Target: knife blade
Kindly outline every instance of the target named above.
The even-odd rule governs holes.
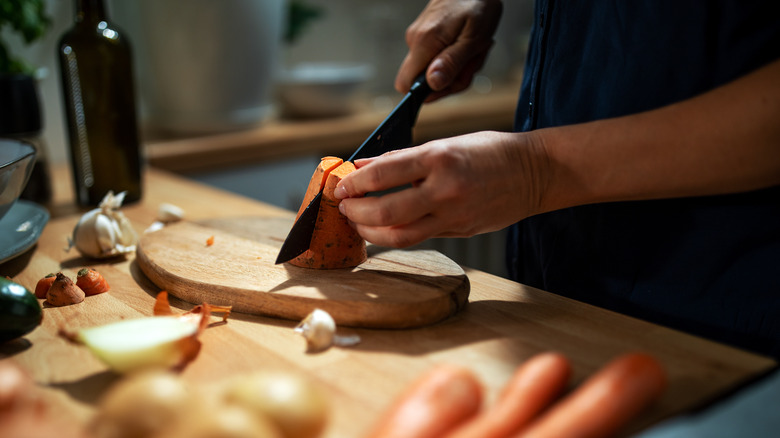
[[[415,79],[410,90],[395,108],[355,151],[346,161],[353,161],[357,159],[377,156],[392,150],[401,149],[411,146],[412,140],[412,129],[416,122],[419,111],[423,103],[432,90],[425,80],[425,72]],[[322,198],[322,190],[312,199],[293,225],[281,248],[276,260],[275,264],[285,263],[306,251],[310,245],[318,215]]]

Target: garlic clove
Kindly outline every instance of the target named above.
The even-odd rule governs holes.
[[[339,346],[352,346],[360,343],[360,337],[356,335],[340,336],[336,334],[336,325],[332,316],[325,311],[320,309],[315,309],[300,322],[294,329],[295,332],[300,334],[307,340],[307,351],[312,352],[319,352],[327,349],[334,345]]]
[[[164,223],[175,222],[182,220],[184,217],[184,210],[181,208],[175,205],[167,203],[161,203],[158,208],[157,220]]]
[[[307,340],[307,346],[309,351],[322,351],[328,348],[332,345],[336,327],[335,322],[331,316],[326,312],[320,309],[315,309],[294,328],[294,331],[302,335]]]

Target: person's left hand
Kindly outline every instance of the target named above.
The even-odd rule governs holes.
[[[542,148],[535,147],[528,134],[489,132],[480,132],[452,138],[433,141],[417,147],[395,151],[384,155],[355,162],[358,169],[344,178],[336,188],[335,196],[342,199],[339,209],[352,223],[363,238],[375,244],[392,247],[407,247],[432,237],[466,237],[503,228],[536,212],[539,203],[545,172],[539,169]],[[367,193],[387,190],[406,185],[411,185],[399,191],[375,197],[361,197]]]

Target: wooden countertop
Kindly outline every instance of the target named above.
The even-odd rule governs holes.
[[[318,156],[335,155],[347,155],[360,145],[389,113],[400,98],[396,99],[387,109],[366,109],[347,116],[304,120],[290,120],[271,118],[255,128],[229,133],[195,136],[179,137],[152,132],[146,132],[145,148],[148,161],[154,167],[185,174],[199,171],[255,163],[307,154]],[[495,86],[487,93],[471,91],[424,105],[419,115],[417,124],[414,129],[414,139],[417,144],[434,139],[458,135],[481,130],[512,130],[519,86],[519,80]]]
[[[199,356],[181,374],[192,382],[209,383],[230,376],[262,369],[292,369],[306,373],[327,391],[332,404],[326,437],[360,437],[408,383],[435,364],[445,362],[469,367],[485,383],[487,400],[492,401],[517,365],[539,351],[556,350],[571,358],[574,368],[574,382],[578,382],[614,356],[629,351],[643,350],[657,357],[668,371],[670,384],[662,400],[633,422],[627,431],[637,431],[664,418],[694,409],[769,371],[777,364],[772,360],[544,292],[476,270],[466,269],[472,287],[468,306],[459,314],[433,326],[410,330],[349,329],[361,336],[362,342],[353,348],[332,348],[320,354],[306,354],[304,340],[292,330],[297,322],[242,314],[233,314],[227,324],[207,329],[201,337],[203,345]],[[90,265],[102,273],[113,287],[109,293],[87,298],[82,304],[59,308],[44,307],[44,324],[25,337],[0,346],[0,357],[9,358],[29,371],[53,403],[61,406],[61,413],[87,421],[99,396],[118,378],[82,347],[72,345],[57,336],[58,327],[85,327],[150,315],[157,288],[140,272],[134,257],[96,263],[62,249],[80,214],[71,201],[69,173],[60,167],[54,172],[56,193],[51,218],[35,248],[0,266],[0,273],[32,289],[40,277],[60,270],[74,277],[78,269]],[[146,194],[142,202],[122,208],[139,234],[154,221],[159,203],[166,202],[183,207],[189,220],[238,216],[289,216],[293,213],[189,181],[152,168],[145,177]],[[174,308],[189,309],[192,305],[173,299]]]

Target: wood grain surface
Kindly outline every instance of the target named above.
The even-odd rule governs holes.
[[[177,297],[194,304],[205,302],[220,305],[230,305],[238,312],[300,320],[317,307],[327,311],[339,325],[380,328],[406,328],[423,326],[440,321],[455,313],[466,304],[469,292],[468,278],[461,267],[440,253],[430,250],[389,250],[369,245],[367,261],[352,269],[316,270],[274,263],[286,231],[293,225],[289,218],[249,217],[233,217],[172,224],[158,231],[142,235],[137,250],[137,260],[141,269],[156,285]]]
[[[339,327],[338,333],[359,335],[362,341],[352,348],[331,348],[318,354],[307,353],[305,340],[292,330],[298,322],[234,311],[226,323],[207,329],[201,338],[203,345],[198,356],[180,375],[192,384],[207,385],[256,372],[281,370],[303,374],[326,392],[329,402],[328,425],[321,438],[362,438],[403,391],[423,373],[440,363],[462,366],[474,372],[485,388],[485,407],[494,402],[517,366],[539,352],[556,350],[572,360],[572,388],[615,356],[630,351],[641,351],[658,358],[668,373],[669,385],[662,398],[617,435],[628,436],[670,417],[687,414],[722,397],[726,397],[778,366],[772,359],[575,301],[477,270],[464,268],[471,285],[467,307],[439,323],[412,329],[398,330]],[[159,288],[139,269],[137,256],[96,261],[83,258],[73,251],[64,251],[68,237],[82,212],[74,206],[68,169],[56,168],[55,173],[55,202],[48,206],[53,215],[37,245],[28,252],[0,266],[0,273],[32,289],[42,276],[59,270],[74,278],[80,268],[89,266],[98,270],[111,284],[111,291],[62,308],[45,307],[42,325],[22,338],[0,345],[0,359],[14,361],[32,376],[53,412],[74,421],[88,423],[103,395],[121,379],[84,348],[70,343],[56,334],[60,328],[75,329],[150,316]],[[294,213],[152,169],[145,174],[146,190],[143,201],[121,209],[140,234],[155,220],[159,203],[174,203],[184,209],[187,220],[196,223],[246,216],[292,218]],[[174,297],[170,302],[178,313],[194,306]],[[216,234],[214,248],[224,238]]]

